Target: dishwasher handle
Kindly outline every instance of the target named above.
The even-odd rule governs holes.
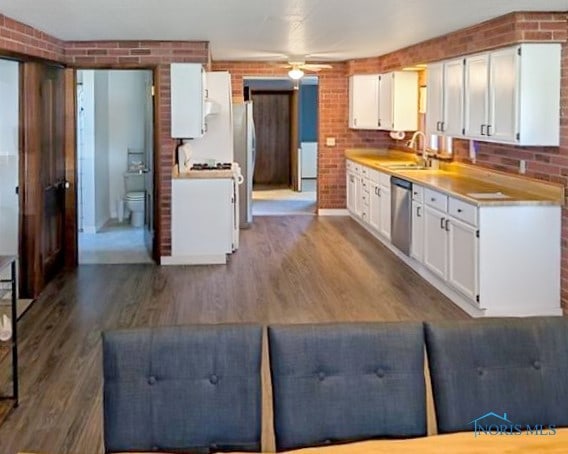
[[[411,190],[412,188],[412,183],[409,181],[401,179],[397,177],[391,176],[391,185],[400,187],[407,190]]]

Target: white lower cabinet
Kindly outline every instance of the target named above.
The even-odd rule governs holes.
[[[553,205],[523,204],[500,205],[484,204],[478,206],[434,189],[413,184],[412,195],[412,220],[410,258],[390,244],[391,225],[390,175],[370,168],[365,168],[348,177],[348,207],[352,216],[403,260],[469,314],[475,316],[516,316],[563,315],[560,303],[560,263],[561,207]]]
[[[380,191],[380,185],[375,182],[370,182],[369,203],[369,223],[372,228],[377,231],[380,231],[381,225],[381,207],[380,200],[381,202]]]
[[[233,252],[234,202],[234,187],[232,178],[173,178],[172,183],[172,252],[169,264],[215,264],[226,263],[227,254]]]
[[[416,201],[412,201],[412,218],[411,222],[412,230],[411,245],[410,252],[411,256],[417,260],[422,262],[424,257],[424,207],[422,202]]]
[[[442,279],[446,279],[448,267],[448,238],[447,233],[444,227],[445,219],[445,214],[427,205],[424,208],[424,236],[425,240],[424,247],[424,264],[435,274]]]
[[[391,196],[390,187],[380,185],[379,188],[380,208],[379,227],[379,232],[386,238],[390,240],[391,236]]]
[[[347,171],[347,176],[346,188],[347,196],[347,208],[350,213],[355,213],[356,209],[356,187],[357,183],[356,181],[357,177],[355,173],[351,171]]]
[[[452,217],[447,211],[442,211],[427,205],[424,208],[424,264],[436,275],[448,283],[471,301],[479,302],[479,261],[478,232],[477,227]],[[472,210],[478,211],[476,207],[449,197],[450,212],[457,204],[456,213],[465,218],[469,217],[474,220],[478,217],[472,214]],[[440,203],[438,198],[434,203]]]
[[[455,219],[450,218],[447,224],[448,230],[448,260],[449,258],[447,281],[453,286],[467,297],[473,300],[478,300],[479,276],[479,250],[477,232],[477,228]]]

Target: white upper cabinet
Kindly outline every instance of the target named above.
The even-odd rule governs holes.
[[[444,111],[444,63],[436,63],[427,66],[427,85],[426,132],[429,134],[439,134],[441,129],[441,124],[445,118]]]
[[[181,138],[185,139],[202,137],[206,130],[205,117],[206,83],[206,75],[203,66],[197,63],[172,63],[170,68],[171,88],[171,136],[174,138]]]
[[[463,136],[464,95],[464,66],[463,59],[458,59],[444,63],[444,113],[440,130],[443,134],[455,137]]]
[[[379,84],[379,75],[354,75],[350,77],[349,82],[350,86],[349,99],[349,127],[353,129],[378,129],[379,95],[378,96]]]
[[[442,63],[437,63],[427,66],[427,87],[428,91],[427,104],[426,129],[429,134],[442,134],[457,137],[462,135],[463,121],[463,100],[464,92],[463,59],[458,59]]]
[[[379,76],[379,100],[378,123],[379,129],[394,129],[394,83],[393,79],[395,73],[391,73],[387,74],[383,74]]]
[[[399,71],[378,75],[354,75],[350,77],[349,114],[349,127],[353,129],[361,129],[413,131],[418,128],[418,76],[416,72]]]
[[[489,53],[466,58],[465,69],[465,133],[466,137],[483,139],[487,138],[486,129],[488,121],[488,105],[489,83],[489,75],[488,71],[489,65]]]
[[[399,71],[380,75],[379,86],[379,129],[393,131],[414,131],[418,129],[418,74],[413,71]]]
[[[519,72],[518,67],[519,60],[518,59],[517,48],[509,48],[491,53],[490,57],[489,86],[489,97],[488,122],[486,130],[486,134],[495,140],[502,141],[515,141],[517,129],[516,113],[518,109],[517,103],[518,83]]]
[[[559,146],[561,55],[561,45],[557,43],[528,43],[465,58],[465,135],[471,138],[488,141],[530,146]]]

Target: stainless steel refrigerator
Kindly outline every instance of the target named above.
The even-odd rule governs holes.
[[[253,105],[251,101],[241,103],[233,103],[234,152],[234,159],[239,165],[244,179],[243,183],[239,186],[240,220],[240,228],[249,228],[253,220],[252,211],[252,201],[253,177],[255,162],[256,148],[256,142],[253,115]]]

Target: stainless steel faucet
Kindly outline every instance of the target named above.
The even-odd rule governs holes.
[[[419,155],[419,162],[426,167],[431,167],[431,158],[427,151],[426,142],[426,136],[423,131],[417,130],[413,135],[410,141],[407,142],[407,146],[414,149],[418,157],[418,152],[421,151],[421,158]],[[422,145],[420,150],[418,146],[418,141],[417,139],[420,135],[422,138]]]

